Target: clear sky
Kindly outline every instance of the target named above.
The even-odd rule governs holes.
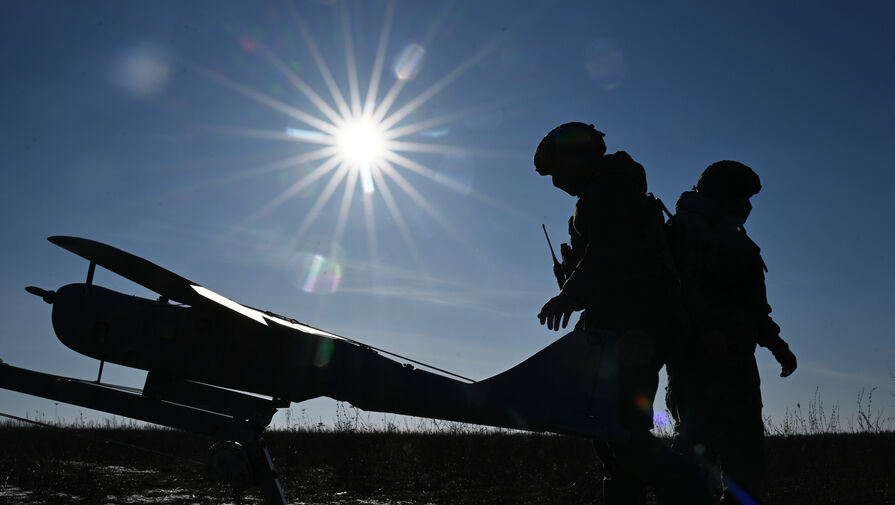
[[[892,192],[895,188],[890,152],[895,131],[895,40],[890,32],[895,8],[882,2],[828,2],[805,9],[792,2],[509,2],[300,1],[296,2],[4,2],[0,10],[0,150],[2,154],[0,279],[0,359],[18,366],[85,378],[95,377],[97,363],[64,347],[53,335],[49,307],[22,289],[28,284],[50,289],[85,279],[87,263],[44,240],[58,234],[91,238],[133,252],[240,302],[286,314],[313,325],[480,380],[512,366],[559,337],[538,324],[535,314],[556,289],[541,224],[561,243],[574,201],[535,173],[530,159],[543,134],[564,121],[589,121],[605,132],[609,151],[625,150],[646,167],[650,189],[670,207],[710,162],[732,158],[754,167],[764,183],[747,226],[768,264],[768,295],[783,335],[799,358],[799,370],[785,381],[768,350],[758,349],[766,413],[776,420],[820,391],[826,407],[839,403],[844,420],[854,415],[858,391],[880,386],[873,407],[895,412],[889,367],[895,366],[895,278]],[[350,155],[327,144],[338,118],[360,116],[369,111],[393,137],[384,154],[375,142]],[[76,418],[83,409],[0,391],[0,412]],[[129,293],[148,295],[143,289],[99,269],[95,282]],[[110,365],[103,379],[139,386],[145,374]],[[329,422],[333,403],[314,401],[309,414]],[[332,155],[350,157],[341,170]]]

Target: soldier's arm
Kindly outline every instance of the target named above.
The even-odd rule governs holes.
[[[569,230],[586,239],[573,243],[578,261],[561,291],[561,295],[573,300],[576,307],[581,308],[599,306],[604,301],[609,283],[608,269],[612,252],[608,246],[614,242],[611,227],[612,209],[602,208],[606,203],[594,198],[581,198],[576,206],[576,211],[572,225],[575,229]]]
[[[560,248],[563,259],[562,267],[566,281],[561,285],[560,293],[549,300],[542,307],[538,315],[540,323],[547,326],[551,330],[558,330],[566,327],[573,312],[583,309],[584,306],[577,293],[580,281],[576,280],[570,285],[569,280],[573,275],[581,260],[580,252],[583,248],[576,231],[573,227],[574,215],[569,221],[570,242],[573,246],[563,243]],[[576,215],[578,211],[576,206]]]
[[[605,236],[597,220],[602,216],[591,206],[593,201],[586,198],[578,200],[573,224],[576,228],[571,230],[573,237],[586,237],[586,241],[574,241],[572,249],[577,252],[582,251],[581,256],[562,288],[559,294],[549,300],[542,308],[538,315],[541,324],[546,324],[548,329],[557,330],[561,327],[565,328],[573,312],[589,307],[596,307],[602,302],[607,283],[601,274],[605,269],[606,261],[601,261],[598,244]],[[598,235],[600,240],[595,239]]]
[[[585,246],[574,228],[574,216],[569,218],[568,224],[569,242],[560,244],[560,249],[562,260],[562,267],[566,279],[573,273],[583,256],[582,252]]]
[[[762,325],[759,326],[757,338],[758,345],[769,349],[777,361],[781,366],[781,377],[786,377],[792,374],[797,367],[797,361],[796,357],[787,344],[779,335],[780,329],[778,325],[767,315]]]
[[[766,290],[763,270],[757,270],[754,289],[755,290],[756,316],[755,324],[756,330],[756,343],[760,346],[764,347],[771,351],[776,360],[781,366],[781,377],[786,377],[792,374],[798,366],[796,357],[787,344],[780,336],[780,327],[771,317],[771,306],[767,303]],[[764,267],[764,262],[760,260],[762,267]]]

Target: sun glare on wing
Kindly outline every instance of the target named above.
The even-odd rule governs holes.
[[[293,7],[289,13],[325,86],[325,90],[315,89],[279,55],[259,41],[242,39],[242,49],[272,65],[313,108],[309,112],[217,73],[198,68],[210,78],[259,104],[281,113],[302,126],[270,131],[240,130],[250,135],[312,145],[296,156],[247,171],[251,175],[314,163],[318,163],[236,226],[235,231],[240,231],[318,183],[324,185],[285,246],[286,250],[294,250],[339,189],[343,188],[331,241],[333,247],[340,244],[354,199],[359,190],[371,260],[376,261],[377,241],[374,196],[380,198],[410,252],[420,262],[420,257],[398,202],[409,202],[442,227],[447,234],[458,240],[464,241],[450,221],[428,202],[402,173],[413,173],[443,186],[444,178],[436,171],[399,153],[420,153],[452,155],[482,153],[486,151],[446,145],[441,137],[452,122],[494,105],[456,109],[450,114],[407,122],[408,117],[494,50],[500,41],[499,37],[486,44],[419,94],[402,104],[397,101],[404,86],[420,74],[427,46],[435,37],[440,21],[446,17],[446,11],[439,14],[429,33],[421,40],[402,49],[393,70],[394,81],[386,92],[379,90],[387,73],[385,63],[394,11],[394,0],[386,8],[366,91],[363,97],[355,57],[349,13],[344,3],[339,5],[345,56],[347,82],[337,83],[328,63],[338,59],[324,57],[311,34],[308,24]],[[490,204],[502,206],[488,197],[473,191],[465,194]],[[298,56],[288,55],[288,61],[295,61]],[[329,101],[320,91],[329,93]]]

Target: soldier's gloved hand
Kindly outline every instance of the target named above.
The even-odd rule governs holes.
[[[789,348],[785,343],[784,345],[771,349],[773,355],[782,368],[780,375],[782,377],[787,377],[795,371],[797,367],[797,359],[793,352]]]
[[[541,309],[538,315],[539,320],[542,325],[546,324],[549,330],[557,330],[561,327],[566,328],[572,313],[580,308],[575,300],[565,292],[561,291],[560,293],[549,300]]]

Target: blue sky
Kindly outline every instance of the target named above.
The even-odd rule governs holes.
[[[891,193],[895,181],[887,149],[895,132],[895,45],[889,27],[894,8],[870,1],[801,8],[792,3],[623,3],[407,2],[369,2],[172,2],[151,4],[6,2],[1,17],[0,150],[3,154],[2,226],[0,358],[11,364],[65,375],[93,377],[98,364],[65,348],[52,334],[50,308],[22,290],[28,284],[50,289],[85,278],[86,262],[46,242],[54,234],[85,236],[136,253],[238,301],[275,312],[475,378],[488,377],[521,361],[559,336],[538,325],[535,314],[556,289],[540,224],[545,223],[558,245],[575,201],[535,174],[530,158],[541,136],[559,123],[585,120],[605,132],[609,151],[625,150],[646,167],[650,187],[670,208],[710,162],[735,159],[754,167],[764,183],[747,226],[769,265],[768,296],[783,335],[799,358],[799,370],[785,381],[767,350],[758,351],[767,416],[777,419],[819,390],[826,405],[839,404],[845,419],[853,415],[858,391],[880,386],[874,407],[895,411],[889,367],[895,366],[895,275]],[[323,200],[334,170],[286,197],[284,193],[327,161],[287,162],[321,147],[304,141],[320,134],[295,110],[327,120],[296,79],[336,110],[339,106],[327,84],[327,72],[351,109],[352,66],[363,106],[379,54],[383,57],[375,104],[381,106],[398,83],[400,90],[386,115],[402,111],[393,128],[421,125],[400,138],[403,158],[366,183],[359,175],[344,217],[345,179]],[[0,391],[0,411],[16,415],[37,411],[74,418],[81,409]],[[96,282],[137,295],[146,291],[101,270]],[[144,374],[110,366],[104,378],[138,386]],[[310,417],[331,418],[332,403],[316,401],[309,406]],[[324,262],[324,278],[308,281],[313,262]]]

